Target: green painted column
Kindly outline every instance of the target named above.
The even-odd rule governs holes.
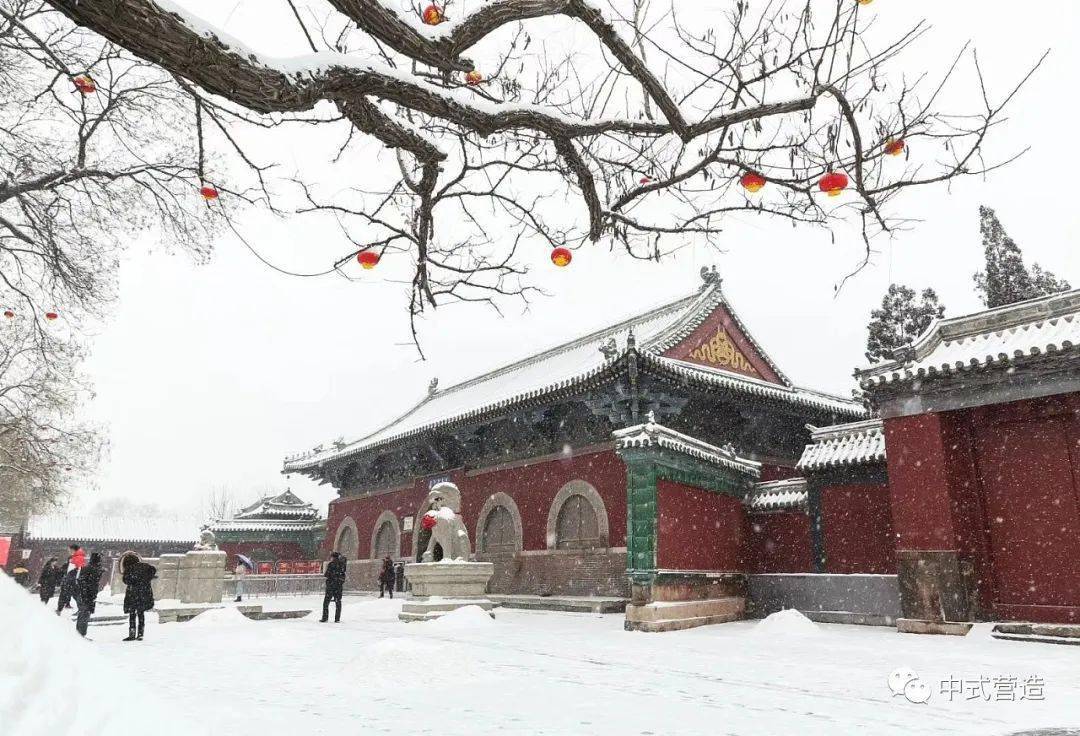
[[[623,458],[627,468],[627,568],[633,580],[635,573],[646,573],[656,570],[657,536],[657,491],[658,469],[654,460],[645,453],[623,451]]]

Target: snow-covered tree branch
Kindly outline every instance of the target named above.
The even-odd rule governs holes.
[[[913,219],[894,204],[906,189],[993,170],[1005,160],[984,161],[983,144],[1030,71],[1025,68],[999,98],[986,89],[973,54],[929,62],[934,74],[915,78],[890,72],[892,63],[926,31],[921,22],[891,35],[874,25],[874,9],[851,0],[809,0],[752,4],[739,0],[691,4],[653,0],[461,0],[423,5],[404,0],[332,0],[299,6],[288,0],[312,53],[287,58],[263,54],[168,0],[47,0],[74,21],[177,76],[201,98],[201,108],[216,124],[199,135],[226,135],[240,152],[243,137],[228,132],[238,123],[275,127],[298,122],[344,130],[343,155],[364,133],[395,152],[396,164],[332,194],[301,180],[307,210],[336,216],[352,245],[333,268],[343,273],[352,256],[372,248],[382,255],[407,252],[414,264],[410,313],[456,298],[494,303],[506,295],[528,296],[530,289],[517,247],[581,247],[601,240],[638,258],[657,258],[692,239],[712,243],[731,214],[757,215],[828,227],[848,219],[861,229],[869,258],[872,238]],[[947,111],[948,89],[969,57],[980,110]]]

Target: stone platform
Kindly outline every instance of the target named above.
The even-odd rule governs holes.
[[[411,586],[399,614],[399,619],[406,622],[431,620],[456,609],[472,605],[479,606],[494,617],[492,601],[486,597],[487,584],[494,572],[494,564],[489,562],[474,562],[453,561],[447,562],[413,563],[405,565],[405,576]]]
[[[497,607],[528,610],[604,614],[624,612],[628,603],[628,599],[617,597],[583,596],[545,596],[533,595],[493,594],[487,596]]]
[[[680,601],[660,601],[639,605],[627,605],[624,630],[652,632],[680,630],[705,625],[728,622],[743,619],[746,608],[746,599],[735,595],[721,598]]]

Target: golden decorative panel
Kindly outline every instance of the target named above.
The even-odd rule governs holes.
[[[760,377],[758,372],[741,351],[736,347],[722,328],[718,328],[716,334],[689,352],[689,357],[703,364],[726,368],[753,376]]]

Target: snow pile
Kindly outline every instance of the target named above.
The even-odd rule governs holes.
[[[796,609],[785,609],[772,614],[763,619],[754,626],[754,634],[763,636],[776,637],[798,636],[799,637],[820,635],[822,631],[820,627]]]
[[[438,618],[424,623],[427,628],[435,628],[447,630],[463,630],[493,627],[495,622],[491,615],[478,605],[468,605],[448,612]]]
[[[413,682],[418,677],[428,677],[423,673],[438,672],[453,672],[455,677],[473,679],[481,674],[473,661],[466,656],[461,647],[434,639],[411,637],[394,637],[379,640],[361,648],[355,656],[347,662],[342,672],[343,681],[382,684],[394,691],[401,688],[403,683]]]
[[[234,607],[222,607],[220,608],[212,608],[197,615],[191,621],[186,623],[185,626],[215,627],[228,626],[242,626],[256,623],[247,617]]]
[[[5,734],[64,736],[105,736],[145,733],[149,727],[156,734],[175,736],[199,732],[185,723],[144,684],[106,659],[101,650],[109,651],[110,644],[81,640],[69,616],[55,617],[53,606],[45,606],[6,576],[0,573],[0,626],[5,648],[0,660],[0,723]],[[124,646],[148,646],[144,642]],[[98,633],[91,627],[91,637]]]

